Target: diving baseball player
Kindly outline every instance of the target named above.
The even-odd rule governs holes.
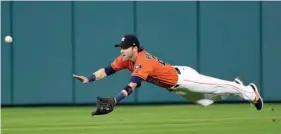
[[[121,55],[116,58],[112,63],[112,64],[104,68],[99,69],[91,75],[87,77],[76,75],[74,73],[73,77],[85,83],[91,82],[102,79],[117,72],[118,70],[126,69],[130,70],[132,73],[129,84],[124,86],[121,92],[118,96],[105,98],[97,97],[97,109],[92,112],[92,116],[107,114],[113,111],[116,104],[131,94],[136,88],[140,86],[143,81],[151,83],[175,93],[180,96],[200,105],[207,106],[224,99],[228,96],[233,95],[240,96],[244,100],[252,102],[255,106],[257,110],[261,110],[263,107],[263,101],[260,95],[257,87],[253,82],[248,85],[244,85],[237,77],[234,81],[228,81],[204,75],[199,73],[191,67],[183,66],[173,66],[164,62],[143,49],[140,45],[139,41],[136,36],[128,34],[123,37],[120,44],[114,46],[121,48]]]

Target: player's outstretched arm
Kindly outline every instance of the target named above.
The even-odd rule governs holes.
[[[93,81],[100,80],[116,72],[111,66],[109,66],[105,68],[102,68],[98,70],[89,76],[88,77],[82,76],[77,75],[73,74],[73,77],[79,80],[83,83],[85,84]]]
[[[135,89],[135,88],[139,87],[139,86],[143,80],[139,77],[135,76],[134,75],[131,79],[131,82],[123,89],[119,95],[115,97],[115,102],[118,103],[125,98],[131,94]]]
[[[137,86],[137,83],[130,82],[121,92],[118,96],[115,97],[115,103],[117,104],[118,103],[125,98],[131,94]]]

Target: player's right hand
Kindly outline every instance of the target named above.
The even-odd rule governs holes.
[[[86,77],[73,74],[73,77],[79,80],[83,83],[85,84],[89,82],[88,78]]]

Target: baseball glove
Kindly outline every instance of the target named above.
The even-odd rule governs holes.
[[[113,97],[103,98],[98,96],[97,98],[96,105],[96,110],[91,113],[92,116],[97,115],[104,115],[109,113],[113,111],[115,106],[115,99]]]

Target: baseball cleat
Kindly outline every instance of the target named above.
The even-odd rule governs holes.
[[[238,77],[234,79],[234,82],[240,85],[243,85],[243,83]]]
[[[263,107],[263,102],[262,98],[259,93],[257,86],[253,83],[250,83],[249,86],[254,90],[255,96],[255,100],[252,102],[255,106],[257,110],[261,110]]]

